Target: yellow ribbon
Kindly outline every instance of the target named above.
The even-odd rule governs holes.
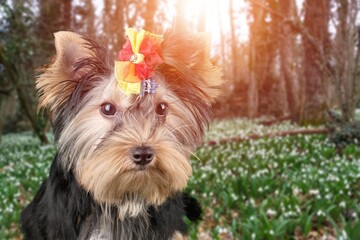
[[[139,32],[134,31],[133,28],[128,28],[127,30],[126,28],[126,33],[130,41],[132,48],[133,53],[135,54],[139,54],[140,46],[145,36],[145,30],[142,30]]]
[[[135,94],[139,94],[141,89],[141,81],[135,74],[135,66],[129,62],[127,61],[115,61],[115,76],[117,80],[119,86],[122,91],[127,95],[131,94],[131,93]],[[129,72],[132,71],[132,73]]]

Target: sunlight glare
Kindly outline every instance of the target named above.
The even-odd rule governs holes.
[[[229,35],[231,30],[230,21],[229,6],[231,0],[183,0],[182,3],[184,7],[186,15],[184,16],[190,23],[194,23],[195,27],[197,25],[200,18],[202,11],[205,15],[205,32],[211,32],[215,43],[220,43],[220,34]],[[246,11],[248,4],[243,0],[233,0],[233,10],[234,22],[236,30],[236,36],[239,41],[246,41],[248,38],[248,34],[249,30],[247,21],[246,16]]]

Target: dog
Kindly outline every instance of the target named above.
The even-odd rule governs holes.
[[[45,68],[36,81],[39,109],[47,110],[51,119],[57,151],[50,168],[49,176],[42,184],[33,200],[21,213],[21,226],[25,239],[49,239],[53,240],[86,239],[161,239],[187,239],[187,227],[185,217],[195,222],[201,218],[201,208],[196,199],[183,192],[192,171],[189,161],[189,157],[202,140],[211,117],[211,105],[219,94],[222,81],[221,71],[210,58],[210,37],[207,33],[179,34],[169,31],[160,36],[143,30],[138,32],[130,28],[126,30],[126,42],[119,53],[116,61],[111,60],[111,56],[103,46],[94,41],[71,32],[62,31],[54,34],[56,53],[54,61]]]

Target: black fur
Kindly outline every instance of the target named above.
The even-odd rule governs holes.
[[[91,195],[86,192],[80,187],[71,171],[67,172],[62,169],[60,162],[60,156],[56,155],[51,166],[49,178],[42,184],[34,199],[23,211],[21,217],[21,225],[25,239],[29,240],[62,239],[66,240],[77,239],[85,222],[90,220],[90,224],[95,224],[101,214],[101,207],[92,199]],[[114,210],[113,221],[119,225],[123,225],[121,229],[126,229],[132,232],[134,239],[140,239],[142,235],[149,239],[170,239],[176,231],[186,234],[188,228],[183,219],[186,215],[190,220],[195,221],[200,218],[201,210],[197,201],[186,194],[178,193],[161,205],[156,207],[152,206],[148,207],[146,216],[150,219],[146,233],[137,230],[137,228],[127,228],[127,226],[139,226],[143,220],[143,216],[132,218],[125,218],[123,222],[116,218],[116,210]],[[115,231],[113,233],[113,239],[120,239],[115,234],[121,234]]]
[[[76,239],[80,229],[81,224],[90,213],[95,210],[95,205],[93,202],[91,197],[82,189],[78,185],[73,174],[64,172],[60,165],[59,157],[56,156],[51,166],[49,178],[44,181],[34,199],[23,211],[21,217],[21,225],[26,239]]]

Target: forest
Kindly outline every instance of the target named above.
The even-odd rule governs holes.
[[[360,236],[360,196],[358,192],[360,179],[360,0],[85,0],[81,1],[65,0],[0,0],[0,182],[10,187],[2,190],[0,202],[0,239],[22,239],[18,223],[19,211],[29,200],[46,174],[54,150],[49,113],[37,109],[36,78],[44,67],[51,61],[55,53],[53,33],[63,30],[72,31],[101,43],[115,58],[125,42],[125,28],[132,27],[162,34],[167,31],[182,32],[210,32],[212,36],[211,53],[214,63],[222,69],[224,82],[221,96],[213,106],[215,121],[210,124],[210,132],[206,135],[204,144],[198,149],[195,164],[194,177],[190,182],[187,191],[199,195],[206,209],[201,223],[191,226],[191,239],[354,239]],[[22,179],[24,175],[32,177],[30,183]],[[26,169],[29,164],[34,166]]]
[[[279,119],[288,119],[301,124],[320,124],[326,122],[326,114],[330,109],[340,112],[345,121],[354,121],[356,107],[359,103],[359,74],[360,54],[359,2],[355,0],[322,0],[316,1],[274,0],[222,1],[156,0],[140,1],[124,0],[72,1],[18,0],[14,1],[2,0],[0,11],[0,96],[1,100],[0,133],[32,129],[45,142],[44,133],[49,127],[46,116],[37,117],[35,103],[34,80],[40,68],[45,65],[54,54],[53,33],[60,30],[70,30],[101,42],[116,54],[125,42],[124,31],[129,26],[161,33],[167,30],[182,31],[210,31],[213,36],[212,53],[218,64],[223,69],[226,82],[223,87],[223,96],[215,107],[217,116],[225,118],[237,116],[253,118],[269,116]]]

